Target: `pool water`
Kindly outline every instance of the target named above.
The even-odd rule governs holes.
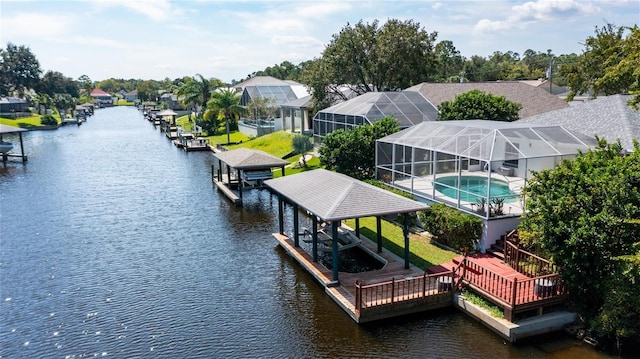
[[[487,198],[488,179],[486,177],[474,176],[462,176],[460,184],[460,200],[466,202],[474,203],[481,198]],[[453,199],[457,199],[458,195],[458,176],[451,176],[438,178],[435,184],[436,190]],[[491,181],[491,186],[490,195],[492,199],[501,197],[505,199],[505,202],[513,202],[517,200],[518,196],[512,192],[506,182],[493,178]]]

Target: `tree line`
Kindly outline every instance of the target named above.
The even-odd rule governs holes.
[[[464,58],[451,40],[437,41],[438,32],[427,32],[419,23],[409,20],[390,19],[382,25],[376,20],[370,23],[347,24],[335,34],[320,56],[297,65],[286,61],[249,74],[246,78],[225,83],[215,78],[207,79],[213,88],[231,86],[255,76],[271,76],[279,79],[298,81],[308,86],[313,95],[314,112],[343,100],[369,91],[396,91],[424,82],[468,82],[520,80],[548,78],[556,85],[570,87],[569,99],[585,92],[595,96],[600,94],[633,93],[640,91],[640,77],[636,64],[640,62],[640,31],[637,25],[633,27],[618,26],[611,24],[595,28],[595,34],[586,38],[584,52],[579,55],[573,53],[556,55],[549,49],[544,52],[528,49],[524,53],[496,51],[486,57],[476,55]],[[23,97],[31,90],[54,99],[57,94],[66,94],[74,98],[86,97],[92,88],[99,88],[110,93],[137,89],[139,98],[144,101],[156,101],[161,91],[177,94],[179,88],[194,78],[187,76],[174,79],[166,78],[162,81],[135,79],[107,79],[93,82],[86,74],[74,80],[57,71],[48,71],[43,74],[36,57],[27,46],[8,43],[6,49],[0,49],[0,96],[15,95]],[[636,106],[640,101],[637,95],[633,102]]]

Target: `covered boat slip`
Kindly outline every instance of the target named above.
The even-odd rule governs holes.
[[[404,216],[404,258],[399,258],[382,248],[381,217],[427,210],[426,204],[411,200],[344,175],[322,169],[318,169],[289,176],[265,181],[266,185],[279,196],[279,232],[274,234],[280,245],[325,287],[328,294],[358,323],[417,312],[451,305],[451,286],[439,291],[438,282],[441,277],[452,276],[451,272],[427,275],[424,271],[409,265],[409,233],[408,216]],[[382,269],[353,273],[339,272],[339,252],[347,247],[358,247],[383,259],[386,263]],[[359,218],[377,217],[377,239],[371,240],[359,234]],[[291,236],[285,235],[284,212],[285,202],[293,206],[293,228]],[[331,256],[331,269],[324,266],[318,259],[323,246],[330,246]],[[300,230],[299,213],[306,211],[310,216],[314,230]],[[351,232],[340,223],[346,219],[356,219],[355,231]],[[300,241],[301,234],[305,243],[307,235],[311,236],[311,254],[301,246]]]
[[[212,181],[234,204],[239,205],[242,203],[242,193],[244,187],[251,188],[261,186],[264,180],[273,178],[272,168],[281,168],[283,178],[285,174],[285,166],[290,163],[286,161],[262,151],[244,148],[221,152],[216,151],[213,156],[218,159],[212,166]],[[237,193],[232,190],[235,188]]]
[[[27,130],[23,128],[0,124],[0,155],[2,156],[2,160],[5,164],[10,157],[15,158],[20,158],[23,162],[27,162],[27,156],[25,155],[22,134],[22,132],[26,132]],[[11,135],[17,134],[19,141],[20,152],[15,154],[16,147],[14,143],[7,141],[6,137],[13,136]]]

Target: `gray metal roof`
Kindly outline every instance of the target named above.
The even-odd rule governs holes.
[[[519,117],[523,118],[558,109],[568,107],[568,104],[563,100],[541,88],[532,86],[516,81],[507,81],[505,82],[452,83],[422,83],[411,87],[406,90],[418,91],[436,107],[445,101],[453,101],[457,95],[476,89],[488,93],[499,96],[504,96],[507,100],[521,104],[522,108],[519,112]]]
[[[629,151],[633,151],[633,139],[640,139],[640,111],[632,109],[626,102],[633,97],[630,95],[613,95],[598,98],[573,105],[567,108],[525,118],[516,122],[522,123],[557,125],[589,135],[596,135],[610,142],[614,142],[620,139],[623,148]]]
[[[375,216],[380,216],[421,211],[429,208],[426,204],[409,199],[342,174],[322,169],[315,170],[265,181],[266,185],[292,202],[307,210],[325,221],[330,221]]]
[[[244,148],[237,149],[213,154],[215,156],[230,167],[239,170],[245,170],[268,169],[274,167],[281,167],[289,164],[289,162],[262,151]]]
[[[11,133],[23,132],[27,131],[27,130],[23,128],[0,124],[0,134]]]

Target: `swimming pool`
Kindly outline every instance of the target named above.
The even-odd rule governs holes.
[[[479,198],[487,198],[488,178],[479,176],[462,176],[460,184],[460,200],[466,202],[475,203]],[[436,190],[453,199],[457,199],[458,193],[458,176],[438,177],[435,184]],[[490,194],[491,198],[503,197],[506,202],[513,202],[517,200],[518,196],[510,190],[508,183],[504,181],[492,178]]]

